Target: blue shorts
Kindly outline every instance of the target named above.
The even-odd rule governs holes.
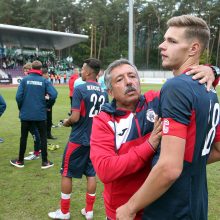
[[[85,146],[69,142],[68,142],[64,152],[61,170],[60,172],[62,176],[74,178],[82,178],[83,174],[88,177],[94,177],[96,174],[89,156],[90,156],[90,146]]]

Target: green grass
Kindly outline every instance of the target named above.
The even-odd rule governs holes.
[[[29,161],[25,162],[25,169],[14,168],[9,164],[9,160],[17,157],[19,148],[20,132],[20,122],[18,116],[18,111],[15,99],[17,88],[0,88],[0,94],[2,94],[7,103],[7,107],[6,111],[0,119],[0,137],[4,138],[5,142],[0,145],[0,220],[48,220],[47,213],[59,208],[60,188],[60,176],[59,171],[61,163],[63,151],[69,136],[70,128],[58,127],[60,128],[52,128],[52,134],[58,138],[56,141],[49,141],[49,143],[55,143],[60,145],[60,149],[52,152],[48,151],[49,157],[55,164],[53,168],[46,170],[41,170],[41,160]],[[220,189],[219,185],[220,181],[220,168],[219,163],[208,166],[209,192],[209,220],[220,220]],[[71,199],[71,215],[73,220],[80,220],[84,218],[80,215],[80,211],[84,206],[86,181],[84,177],[82,180],[73,179],[73,191]],[[70,107],[67,86],[59,86],[57,88],[59,95],[56,103],[53,109],[53,122],[58,123],[60,119],[64,119],[67,115]],[[102,198],[102,192],[103,188],[102,184],[98,179],[97,188],[97,198],[94,209],[95,213],[95,219],[100,220],[104,220],[105,216]],[[29,134],[27,149],[28,152],[33,150],[33,140]],[[151,85],[141,87],[143,91],[150,89],[158,90],[161,86]],[[220,95],[220,90],[217,91]]]

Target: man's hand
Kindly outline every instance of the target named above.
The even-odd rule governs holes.
[[[150,136],[148,140],[149,142],[155,150],[156,150],[161,139],[162,133],[162,127],[161,118],[158,118],[158,116],[155,117],[154,127],[153,131],[152,131]]]
[[[214,74],[211,68],[211,67],[203,65],[199,65],[197,66],[191,67],[191,70],[186,73],[188,75],[192,75],[192,74],[195,76],[191,77],[195,80],[199,80],[199,84],[200,83],[202,84],[207,83],[207,91],[209,91],[212,86],[213,81],[214,83],[215,78]]]
[[[46,100],[49,100],[50,98],[49,94],[46,94],[45,97]]]
[[[69,119],[64,119],[63,122],[63,126],[68,127],[72,126],[71,125],[69,122]]]
[[[133,214],[126,203],[125,205],[124,205],[120,207],[116,210],[116,220],[133,220],[135,218],[136,214],[134,212]]]

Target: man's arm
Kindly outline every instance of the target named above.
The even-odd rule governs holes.
[[[3,114],[6,108],[6,103],[2,96],[0,94],[0,116]]]
[[[80,111],[72,111],[72,112],[71,116],[67,119],[64,119],[63,124],[66,128],[67,127],[71,126],[75,123],[78,122],[79,118],[80,120]]]
[[[195,80],[199,80],[199,84],[200,83],[202,84],[207,83],[207,90],[209,91],[212,86],[216,87],[219,81],[219,75],[217,75],[213,68],[211,68],[215,66],[199,65],[191,68],[191,70],[186,73],[189,75],[195,75],[192,78]],[[220,68],[216,67],[214,68],[218,68],[218,69]]]
[[[21,80],[20,85],[19,83],[18,89],[16,93],[16,100],[19,111],[20,110],[22,105],[24,94],[24,80],[25,79]]]
[[[57,97],[58,93],[54,86],[53,87],[52,83],[45,79],[46,83],[46,93],[49,97],[49,99],[47,101],[47,107],[50,108],[54,105]]]
[[[134,219],[136,213],[140,210],[149,205],[157,199],[167,191],[181,174],[183,168],[183,164],[185,148],[185,139],[174,136],[167,135],[162,137],[161,146],[161,151],[159,159],[157,164],[153,168],[146,180],[142,186],[131,198],[126,204],[122,206],[117,209],[117,220],[127,220]]]
[[[215,142],[212,146],[212,148],[208,159],[207,164],[210,164],[215,162],[220,161],[220,142]]]

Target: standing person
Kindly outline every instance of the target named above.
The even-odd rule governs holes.
[[[63,78],[64,80],[64,84],[66,84],[66,81],[67,77],[66,73],[64,73]]]
[[[79,73],[79,77],[75,80],[74,85],[74,89],[78,86],[83,84],[86,82],[82,80],[81,73]]]
[[[100,85],[103,90],[107,91],[107,88],[104,81],[104,76],[105,74],[103,70],[100,70],[100,72],[98,76],[98,81]]]
[[[6,103],[3,97],[0,95],[0,118],[5,111],[6,109]],[[1,137],[0,139],[0,143],[3,143],[4,141]]]
[[[60,74],[57,74],[58,81],[59,85],[61,82],[61,78]]]
[[[160,150],[156,155],[153,162],[154,165],[148,177],[142,186],[126,204],[117,210],[117,220],[124,220],[134,219],[136,212],[146,206],[142,220],[172,220],[176,219],[207,220],[208,210],[208,198],[207,187],[206,166],[207,162],[213,162],[220,159],[220,156],[208,159],[210,152],[212,143],[216,134],[216,128],[219,123],[219,118],[220,110],[216,91],[212,88],[208,93],[205,85],[201,85],[191,79],[193,78],[185,74],[194,65],[198,65],[200,56],[208,45],[210,35],[210,31],[205,21],[200,18],[189,15],[181,15],[183,16],[173,17],[167,22],[168,28],[164,36],[164,42],[159,47],[161,51],[162,59],[162,66],[173,70],[174,77],[166,82],[163,86],[160,95],[160,107],[159,112],[163,122],[163,129]],[[220,141],[219,131],[218,131],[215,141]],[[220,152],[220,148],[216,144],[214,149]]]
[[[23,78],[18,88],[16,95],[16,100],[18,105],[19,111],[19,115],[21,122],[21,131],[20,146],[19,155],[18,159],[12,160],[9,162],[14,166],[20,168],[24,168],[24,156],[26,149],[27,142],[28,132],[32,126],[36,126],[40,134],[41,146],[42,164],[41,168],[46,169],[52,167],[54,164],[47,159],[47,143],[46,120],[46,115],[47,105],[48,104],[53,103],[57,96],[57,92],[53,86],[44,78],[42,76],[42,63],[36,60],[32,64],[32,68],[27,76]],[[46,93],[50,97],[47,104],[45,100]]]
[[[48,103],[48,101],[50,98],[49,94],[45,94],[47,95],[45,96],[47,104],[49,104],[47,107],[47,139],[54,139],[52,140],[58,139],[52,135],[51,132],[52,124],[53,126],[52,119],[52,106],[54,105],[55,101],[54,99],[54,102],[50,102]],[[49,81],[49,75],[47,67],[43,67],[42,70],[42,76]]]
[[[34,151],[30,153],[31,154],[25,157],[24,156],[24,160],[34,160],[39,159],[40,153],[41,152],[40,147],[40,135],[38,130],[36,126],[33,124],[29,129],[30,132],[33,138],[34,142]],[[32,63],[29,62],[27,63],[23,66],[23,72],[25,76],[27,76],[29,72],[32,68]]]
[[[78,80],[79,74],[78,73],[78,69],[76,68],[75,67],[73,73],[69,79],[69,83],[68,81],[69,85],[69,92],[70,102],[70,106],[72,106],[72,99],[74,88],[74,83],[77,78]]]
[[[105,81],[109,94],[113,99],[112,103],[104,105],[99,115],[94,117],[91,138],[91,151],[90,156],[95,169],[100,179],[104,184],[104,191],[103,195],[107,218],[112,220],[116,219],[116,209],[127,201],[138,189],[143,183],[150,171],[150,163],[160,139],[161,133],[161,128],[160,121],[155,120],[158,113],[159,96],[159,92],[155,92],[151,91],[141,95],[140,81],[136,67],[126,59],[117,60],[110,64],[105,72]],[[142,212],[139,212],[136,219],[140,219]],[[155,129],[153,130],[155,122]]]
[[[57,211],[48,213],[48,216],[53,219],[70,219],[70,198],[72,190],[72,178],[82,178],[83,173],[87,179],[86,206],[81,211],[82,215],[84,215],[86,219],[93,219],[93,205],[95,201],[96,183],[95,172],[89,156],[90,152],[90,138],[93,116],[99,113],[101,106],[109,99],[95,80],[100,69],[100,61],[92,58],[85,60],[82,69],[82,78],[86,83],[75,88],[73,96],[74,101],[72,104],[72,113],[69,119],[64,119],[63,125],[67,127],[71,126],[72,130],[64,153],[61,171],[62,176],[61,183],[61,196],[60,207]]]

